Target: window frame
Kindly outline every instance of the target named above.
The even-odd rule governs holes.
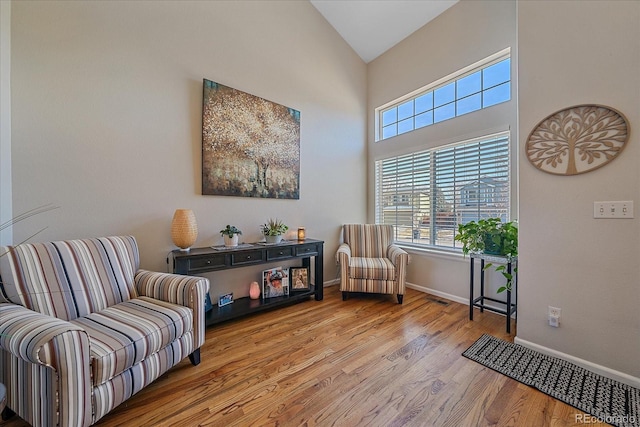
[[[469,211],[477,210],[477,218],[486,218],[498,212],[505,222],[511,219],[515,200],[512,186],[513,178],[513,144],[511,131],[507,129],[477,137],[441,145],[428,149],[413,150],[407,153],[376,159],[374,163],[374,213],[375,223],[394,223],[394,238],[399,245],[410,248],[447,253],[461,253],[461,248],[453,240],[450,245],[437,244],[444,242],[449,243],[448,234],[456,232],[458,224],[468,222]],[[443,167],[437,164],[437,157],[449,156],[457,150],[471,153],[471,159],[478,152],[478,162],[470,161],[465,158],[456,166]],[[494,176],[486,172],[491,170],[491,154],[496,148],[491,148],[491,144],[499,145],[499,156],[495,156]],[[452,170],[456,175],[452,184],[442,185]],[[384,175],[393,161],[396,165],[396,174]],[[399,202],[402,197],[403,203],[391,207],[384,203],[386,199]],[[429,219],[425,224],[423,203],[427,203]],[[383,186],[395,183],[395,190],[385,192]],[[443,206],[451,205],[452,211],[438,209],[442,198]],[[475,192],[474,203],[478,206],[470,206],[469,194]],[[385,212],[392,211],[391,222],[384,220]],[[445,232],[445,237],[441,238],[438,233],[450,227],[452,232]],[[411,187],[410,195],[403,190],[398,191],[399,187]],[[477,188],[463,188],[475,182],[479,183]],[[428,225],[428,238],[422,238],[422,231],[426,230]],[[468,169],[474,170],[472,174],[464,171]],[[445,198],[445,192],[449,193],[449,199]],[[409,227],[409,238],[405,236]],[[499,184],[501,191],[495,190]],[[419,221],[416,226],[416,213]],[[404,203],[407,199],[414,202]],[[480,157],[483,151],[486,157]],[[427,244],[421,241],[429,239]],[[478,148],[471,148],[475,143]],[[427,195],[428,200],[422,200]]]
[[[498,52],[433,82],[376,108],[374,112],[375,130],[375,143],[388,140],[397,136],[430,126],[434,124],[497,105],[512,100],[512,85],[513,77],[511,71],[513,67],[510,61],[509,80],[487,88],[483,87],[482,74],[483,70],[507,59],[511,59],[511,48],[509,47]],[[458,98],[457,91],[457,82],[477,72],[481,72],[480,85],[480,91]],[[497,88],[506,84],[509,84],[509,99],[484,106],[484,93]],[[458,115],[457,106],[459,101],[468,99],[480,94],[480,107]],[[436,91],[440,90],[453,83],[453,100],[436,106]],[[415,107],[415,100],[427,95],[431,95],[431,108],[417,113]],[[413,115],[400,119],[398,115],[398,108],[408,102],[413,102]],[[395,110],[396,121],[387,126],[383,126],[384,121],[383,116]],[[429,114],[431,120],[427,119],[426,124],[416,127],[416,120],[420,115],[425,117]],[[395,126],[395,133],[384,138],[384,129],[389,126]],[[450,116],[436,121],[436,113],[440,114],[445,113]],[[449,108],[453,105],[453,115],[443,107]],[[411,127],[405,127],[409,119],[412,123]],[[403,130],[398,129],[402,122]]]

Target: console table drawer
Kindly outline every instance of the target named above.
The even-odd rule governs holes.
[[[291,247],[284,247],[280,248],[272,248],[267,250],[267,260],[273,260],[278,259],[289,258],[293,256],[293,248]]]
[[[220,254],[218,255],[211,255],[204,257],[192,258],[188,260],[188,270],[192,271],[201,269],[206,270],[225,267],[225,254]]]
[[[262,255],[263,252],[260,250],[255,250],[257,251],[252,251],[239,253],[235,253],[231,254],[231,265],[243,265],[248,264],[259,263],[263,262]]]
[[[315,244],[305,245],[295,247],[295,255],[298,256],[314,256],[318,254],[317,247]]]

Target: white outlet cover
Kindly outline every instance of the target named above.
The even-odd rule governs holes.
[[[561,309],[556,307],[550,306],[548,306],[548,316],[551,317],[555,317],[559,318],[561,315]]]

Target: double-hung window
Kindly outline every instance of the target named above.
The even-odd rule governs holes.
[[[443,250],[458,250],[461,246],[454,239],[459,225],[483,218],[498,217],[505,221],[511,220],[511,176],[510,131],[503,131],[453,143],[425,149],[417,148],[405,154],[375,160],[375,223],[394,225],[396,240],[406,245]],[[391,147],[396,136],[410,132],[511,100],[511,72],[510,47],[488,57],[375,109],[376,141]],[[421,138],[427,138],[430,133],[422,131],[402,139],[403,146],[421,147]],[[478,129],[464,129],[468,134],[483,135]]]
[[[376,195],[376,223],[395,225],[396,240],[407,244],[445,249],[453,249],[460,246],[454,240],[458,225],[482,218],[499,217],[504,221],[509,220],[510,206],[510,135],[508,131],[438,147],[383,159],[375,162]]]

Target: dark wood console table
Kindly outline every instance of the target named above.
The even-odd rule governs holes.
[[[290,295],[265,299],[260,298],[255,300],[245,297],[234,299],[234,303],[220,307],[214,302],[213,308],[206,313],[206,322],[207,326],[260,311],[305,300],[314,294],[316,301],[321,301],[323,297],[323,241],[312,239],[306,239],[301,241],[295,240],[284,241],[277,244],[268,244],[262,243],[244,244],[237,248],[212,247],[200,248],[193,248],[187,252],[175,250],[171,253],[173,262],[172,267],[174,274],[197,275],[204,273],[295,259],[301,259],[303,267],[311,267],[311,258],[314,258],[314,273],[312,282],[309,290],[302,292],[291,292]]]

